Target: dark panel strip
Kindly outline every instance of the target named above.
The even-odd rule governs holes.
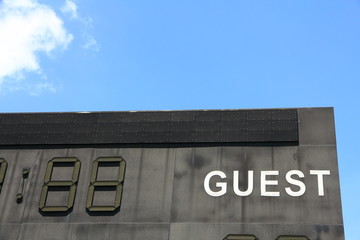
[[[296,109],[272,109],[270,110],[222,110],[200,111],[171,111],[149,112],[103,112],[81,113],[46,113],[0,114],[0,145],[71,144],[100,144],[177,143],[298,143],[298,121]]]

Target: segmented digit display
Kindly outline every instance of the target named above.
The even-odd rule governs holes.
[[[86,206],[87,210],[91,212],[113,212],[119,209],[121,202],[122,193],[126,164],[124,160],[120,157],[101,157],[93,161],[90,180],[90,184],[87,197]],[[115,191],[115,197],[113,205],[99,206],[94,205],[94,195],[97,190],[110,191]],[[117,179],[111,181],[109,180],[103,181],[105,180],[98,180],[98,171],[100,167],[107,167],[105,166],[118,167],[117,175]]]
[[[254,235],[238,234],[232,234],[227,236],[222,240],[258,240]]]
[[[309,240],[307,237],[303,236],[280,236],[275,240]]]
[[[7,162],[5,160],[1,158],[0,161],[0,193],[1,191],[2,187],[6,172],[7,168]]]
[[[54,158],[48,162],[44,178],[44,184],[42,188],[40,199],[39,207],[42,212],[66,212],[70,210],[73,206],[75,198],[76,193],[76,189],[79,176],[81,163],[78,159],[74,157],[68,158]],[[60,189],[65,189],[69,191],[68,200],[66,205],[62,206],[47,206],[46,204],[49,191],[55,191]],[[64,166],[73,168],[72,174],[72,178],[68,181],[62,180],[58,181],[52,180],[52,176],[54,168],[58,167],[62,167]]]
[[[222,240],[259,240],[253,235],[235,234],[230,234],[232,235],[228,235]],[[307,237],[303,236],[294,236],[286,235],[288,236],[283,235],[285,236],[280,236],[275,240],[310,240]]]

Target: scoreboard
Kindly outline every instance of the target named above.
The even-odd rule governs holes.
[[[294,109],[220,110],[120,112],[36,113],[0,113],[0,240],[111,240],[115,239],[134,240],[146,239],[167,240],[343,240],[344,236],[337,159],[333,108],[300,108]]]

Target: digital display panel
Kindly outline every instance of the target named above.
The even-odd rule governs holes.
[[[344,240],[333,115],[332,108],[277,110],[230,110],[224,113],[203,111],[165,112],[142,112],[137,116],[128,116],[124,111],[116,118],[107,120],[115,132],[122,132],[121,141],[116,142],[113,134],[109,138],[98,129],[81,129],[75,134],[69,126],[71,138],[63,138],[62,142],[49,139],[48,144],[38,143],[37,135],[41,139],[46,137],[37,132],[30,136],[23,136],[16,140],[3,140],[0,153],[0,239],[145,239],[247,240],[275,239],[280,240]],[[45,121],[42,134],[65,136],[66,132],[49,129],[58,122],[47,122],[53,116],[49,115],[15,116],[21,120],[13,125],[27,124],[25,134],[30,134],[28,125],[35,124],[38,131],[41,121]],[[73,126],[82,122],[99,124],[101,114],[92,119],[90,115],[77,116],[61,121]],[[114,122],[137,122],[129,129],[116,129]],[[9,124],[8,115],[2,117],[2,124]],[[138,134],[144,138],[143,143],[138,142],[141,137],[134,137],[130,134]],[[244,134],[239,137],[229,135],[233,128],[235,134]],[[182,121],[188,130],[181,133]],[[82,145],[81,139],[93,138]],[[203,141],[204,136],[209,136],[210,141]],[[228,136],[219,137],[224,131]],[[3,130],[5,136],[10,133]],[[233,116],[244,116],[238,119]]]

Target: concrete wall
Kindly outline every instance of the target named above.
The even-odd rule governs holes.
[[[151,148],[110,148],[102,147],[38,149],[31,148],[17,149],[0,149],[0,157],[8,161],[8,167],[0,198],[0,240],[42,240],[115,239],[138,240],[142,239],[173,240],[222,240],[229,234],[254,234],[259,240],[272,240],[281,235],[305,235],[312,240],[344,240],[333,112],[332,108],[312,108],[310,109],[298,109],[299,123],[299,146],[227,146],[205,147]],[[85,206],[91,171],[91,164],[97,157],[121,156],[127,163],[120,211],[112,216],[99,215],[95,216],[88,213]],[[39,201],[47,162],[54,157],[77,157],[81,162],[81,167],[74,206],[71,212],[64,216],[50,216],[39,213]],[[223,197],[211,197],[205,192],[203,184],[206,175],[213,170],[220,170],[227,174],[228,191]],[[254,170],[254,189],[252,195],[245,197],[236,196],[232,189],[232,172],[239,169],[240,176],[247,176],[247,170]],[[299,197],[291,197],[284,191],[289,185],[285,180],[285,174],[292,169],[301,170],[305,176],[303,180],[306,186],[306,193]],[[268,197],[260,196],[260,172],[266,170],[279,170],[278,185],[268,189],[281,192],[279,197]],[[317,177],[309,175],[309,170],[326,169],[331,171],[331,176],[324,176],[324,197],[318,196]],[[16,203],[16,194],[20,191],[22,178],[22,168],[30,168],[30,174],[24,185],[24,198],[22,203]],[[49,194],[48,204],[66,202],[68,192],[57,192]],[[98,204],[109,204],[113,196],[113,192],[102,192],[95,195]],[[69,175],[66,168],[52,174],[60,179]],[[99,177],[109,177],[115,172],[108,167]],[[216,180],[211,180],[211,189],[215,189]],[[246,180],[240,178],[245,186]]]

